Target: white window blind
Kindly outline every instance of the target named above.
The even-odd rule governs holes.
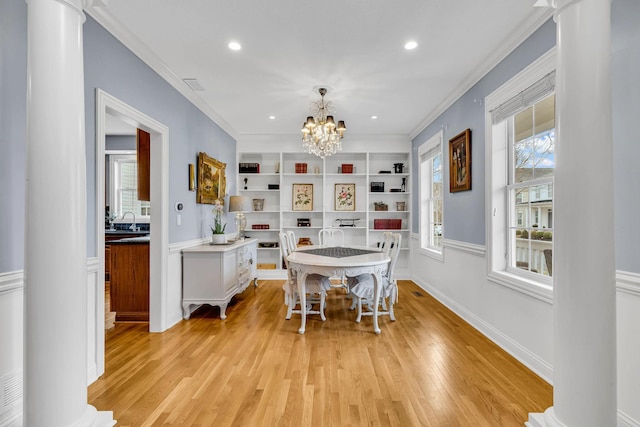
[[[555,70],[546,75],[535,83],[522,91],[512,98],[506,101],[494,109],[490,111],[492,124],[495,125],[529,107],[541,99],[551,94],[555,91]]]

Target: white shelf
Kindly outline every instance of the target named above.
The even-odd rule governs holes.
[[[324,159],[303,152],[239,152],[237,162],[259,163],[264,173],[241,173],[237,175],[238,192],[254,198],[265,198],[265,210],[245,213],[252,224],[268,223],[275,228],[255,230],[248,228],[245,233],[251,234],[260,241],[273,241],[275,234],[284,231],[294,231],[298,236],[314,238],[321,228],[343,229],[352,244],[374,247],[384,231],[400,232],[407,238],[410,231],[412,192],[392,192],[387,190],[400,188],[403,179],[407,190],[411,190],[411,152],[340,152]],[[313,184],[313,210],[307,211],[292,211],[292,184],[305,183]],[[356,211],[335,211],[334,189],[336,184],[354,183]],[[279,248],[258,248],[258,263],[277,264],[277,270],[259,270],[261,276],[266,277],[274,273],[283,271],[280,267]],[[385,218],[402,218],[402,229],[373,229],[374,219]],[[406,210],[373,211],[374,202],[386,202],[390,208],[396,208],[396,202],[405,202]],[[387,192],[370,192],[370,182],[383,182]],[[336,219],[358,220],[355,226],[338,227]],[[309,218],[313,225],[308,227],[296,227],[296,218]],[[337,173],[342,164],[352,164],[356,173]],[[407,239],[407,248],[401,248],[401,264],[408,265],[409,256]],[[307,173],[295,173],[295,163],[307,163]],[[394,173],[399,162],[403,165],[403,173]],[[268,185],[279,184],[279,190],[269,190]],[[248,188],[244,190],[246,178]],[[383,170],[392,173],[378,173]]]

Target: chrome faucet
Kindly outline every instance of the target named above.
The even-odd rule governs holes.
[[[121,219],[124,220],[126,214],[131,214],[133,217],[133,222],[131,226],[128,228],[132,231],[139,231],[139,230],[136,226],[136,220],[135,213],[131,211],[126,211],[128,212],[124,212]]]

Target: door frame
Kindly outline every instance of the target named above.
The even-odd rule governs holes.
[[[168,220],[169,212],[168,205],[169,169],[168,156],[169,130],[166,126],[100,89],[96,89],[96,196],[96,253],[99,260],[98,280],[102,281],[102,289],[104,289],[104,231],[105,172],[106,114],[111,114],[136,127],[151,133],[151,165],[150,169],[151,197],[150,246],[149,332],[161,332],[167,329],[167,303],[166,299],[168,284]],[[103,349],[97,353],[102,356],[101,364],[98,368],[99,372],[104,372],[104,339],[97,338]],[[96,315],[104,318],[104,304]]]

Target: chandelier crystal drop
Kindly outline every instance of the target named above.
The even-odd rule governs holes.
[[[334,108],[332,101],[325,101],[324,97],[327,92],[327,88],[320,88],[319,92],[321,96],[321,100],[311,102],[310,109],[314,116],[308,116],[302,128],[302,144],[305,151],[323,158],[334,154],[342,149],[342,140],[346,127],[344,121],[338,121],[337,126],[332,115]]]

